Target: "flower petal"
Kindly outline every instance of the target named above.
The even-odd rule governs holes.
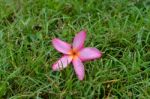
[[[52,40],[52,43],[55,49],[62,53],[67,54],[68,54],[71,49],[71,45],[57,38],[56,38]]]
[[[79,58],[83,61],[91,60],[94,59],[99,58],[103,55],[102,54],[98,49],[94,48],[91,48],[90,47],[82,49],[79,53],[80,53],[79,56]]]
[[[73,62],[74,69],[77,76],[79,80],[83,80],[85,73],[84,66],[80,59],[78,58],[76,59],[75,59],[71,62]]]
[[[81,31],[77,34],[76,35],[73,41],[73,48],[79,50],[82,48],[83,48],[85,39],[86,37],[86,32],[85,31]]]
[[[67,67],[69,63],[70,64],[72,60],[73,59],[69,56],[65,55],[62,57],[56,62],[52,65],[52,69],[55,71],[57,71],[62,70],[62,69]]]

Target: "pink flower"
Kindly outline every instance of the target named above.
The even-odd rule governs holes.
[[[73,44],[71,45],[57,38],[53,39],[52,42],[53,45],[56,50],[64,54],[58,61],[53,64],[52,68],[54,71],[58,71],[64,69],[62,68],[66,68],[72,61],[74,69],[77,76],[79,80],[83,80],[85,73],[84,66],[82,62],[94,59],[99,58],[103,55],[102,54],[98,49],[89,47],[85,48],[84,47],[84,43],[86,36],[86,32],[84,31],[80,31],[75,37],[73,41]]]

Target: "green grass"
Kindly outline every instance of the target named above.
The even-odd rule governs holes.
[[[106,98],[111,99],[150,99],[150,2],[147,0],[0,0],[0,98],[4,99],[8,98],[13,99],[29,99],[33,98],[42,99],[55,98],[53,99],[65,98],[70,99],[74,98],[96,99]],[[84,46],[96,47],[103,52],[102,58],[97,60],[84,63],[86,72],[84,81],[78,81],[71,64],[70,66],[62,71],[58,72],[53,72],[51,68],[52,64],[62,55],[52,47],[51,40],[56,37],[71,43],[74,35],[82,29],[87,29],[87,38]]]

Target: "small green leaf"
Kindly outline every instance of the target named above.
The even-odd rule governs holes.
[[[1,81],[0,84],[0,97],[1,97],[6,94],[7,87],[7,83],[5,81]]]

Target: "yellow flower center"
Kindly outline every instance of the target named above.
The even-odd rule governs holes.
[[[73,49],[69,51],[70,55],[71,56],[73,60],[77,58],[78,56],[79,58],[79,52],[75,49]]]

